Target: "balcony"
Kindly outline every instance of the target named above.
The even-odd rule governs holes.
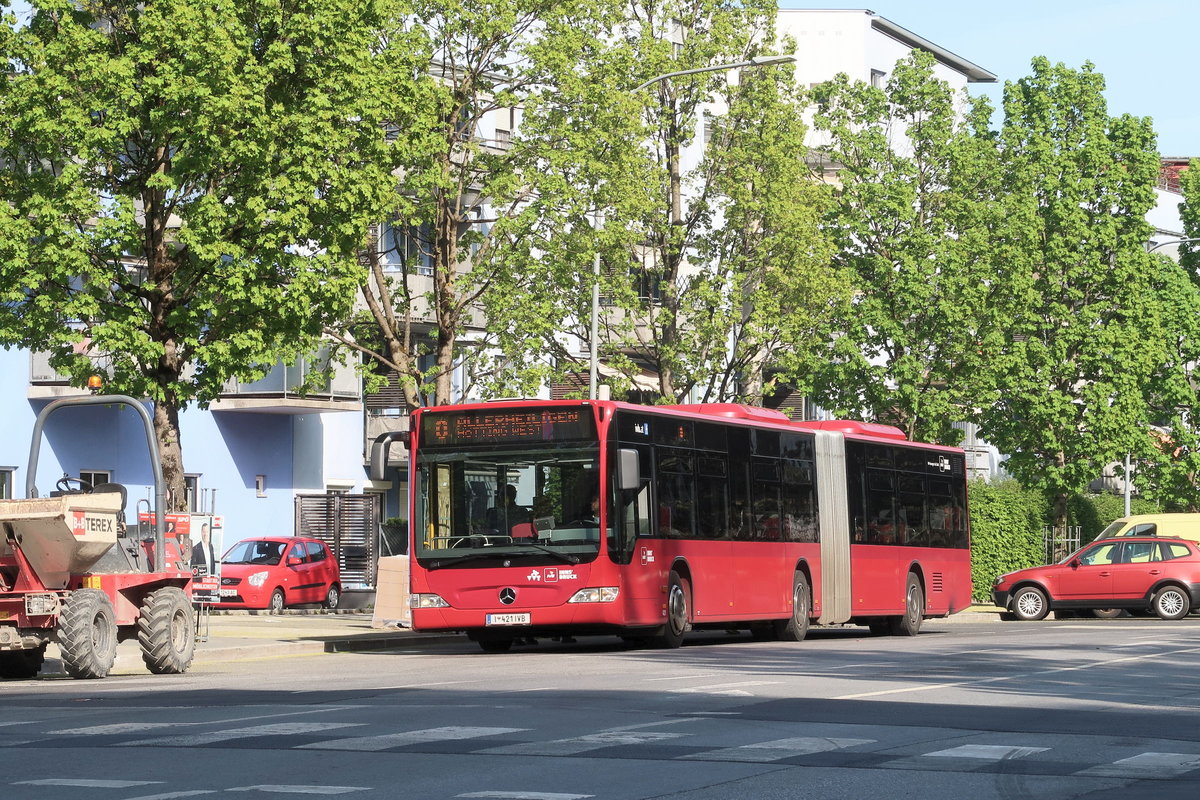
[[[302,394],[297,389],[313,371],[322,369],[328,362],[323,354],[299,359],[294,365],[277,364],[261,379],[251,382],[232,379],[223,386],[220,398],[209,405],[210,411],[270,413],[295,415],[336,411],[362,411],[360,380],[353,366],[336,365],[331,380]],[[71,386],[67,376],[58,373],[49,365],[49,353],[35,352],[30,355],[29,399],[50,399],[88,394],[87,390]]]

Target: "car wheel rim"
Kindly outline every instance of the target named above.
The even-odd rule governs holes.
[[[1041,608],[1041,604],[1040,599],[1034,593],[1026,593],[1019,598],[1018,603],[1018,607],[1021,613],[1027,616],[1033,616],[1040,612]]]
[[[1167,592],[1160,597],[1159,604],[1160,609],[1164,614],[1171,615],[1177,615],[1181,611],[1182,605],[1182,599],[1177,593],[1171,592]]]

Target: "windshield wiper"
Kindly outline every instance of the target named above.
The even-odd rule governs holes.
[[[526,543],[525,547],[532,547],[540,551],[555,557],[561,560],[565,563],[574,564],[580,563],[579,557],[573,554],[565,553],[534,543]]]
[[[572,554],[563,553],[541,545],[528,543],[519,550],[506,550],[502,552],[469,554],[455,557],[440,558],[430,561],[426,569],[432,570],[459,565],[470,562],[495,560],[505,558],[517,558],[527,554],[527,548],[532,548],[549,555],[565,563],[574,565],[580,563],[580,558]]]
[[[511,554],[491,553],[466,555],[456,557],[442,558],[430,562],[425,569],[433,570],[475,561],[494,560],[499,557]]]

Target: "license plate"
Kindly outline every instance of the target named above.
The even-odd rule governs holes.
[[[486,624],[490,626],[517,625],[529,625],[531,620],[529,613],[508,613],[504,614],[486,614]]]
[[[238,590],[230,588],[220,588],[220,597],[231,597],[236,596]]]

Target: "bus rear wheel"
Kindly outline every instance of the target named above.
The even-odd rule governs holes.
[[[657,642],[664,648],[673,649],[682,646],[684,635],[690,624],[690,587],[687,580],[673,570],[669,574],[667,594],[667,618]]]

